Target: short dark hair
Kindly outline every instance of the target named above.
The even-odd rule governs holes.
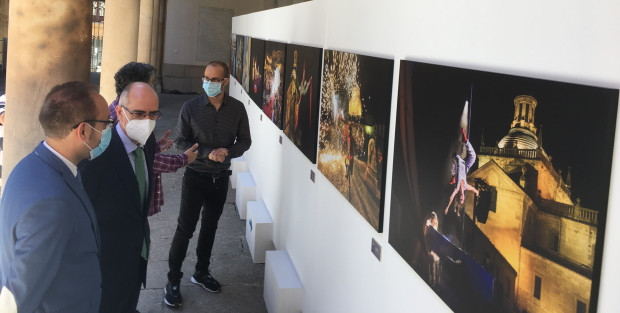
[[[130,83],[135,82],[142,82],[149,83],[151,77],[155,75],[156,69],[151,65],[146,63],[134,62],[130,62],[125,65],[118,70],[114,77],[115,81],[115,87],[118,98],[123,91]]]
[[[208,63],[206,67],[213,66],[219,66],[223,68],[224,70],[224,78],[228,78],[230,74],[228,66],[225,62],[219,61],[212,61]]]
[[[82,121],[92,119],[96,119],[97,112],[93,94],[97,92],[96,87],[88,83],[77,81],[73,81],[54,86],[46,96],[43,102],[39,115],[39,121],[47,137],[60,139],[64,138],[70,133],[74,126]]]

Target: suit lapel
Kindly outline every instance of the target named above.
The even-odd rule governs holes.
[[[126,190],[132,190],[131,195],[133,201],[137,208],[142,208],[142,204],[139,195],[139,189],[136,177],[127,152],[123,143],[115,127],[111,128],[113,132],[111,140],[109,147],[108,147],[110,155],[109,160],[111,164],[119,170],[115,172],[119,173],[120,179],[125,185]],[[139,213],[143,213],[141,209]]]
[[[60,173],[61,176],[70,189],[77,195],[81,202],[90,219],[92,228],[96,238],[98,248],[100,248],[100,243],[99,230],[97,221],[93,206],[82,185],[65,164],[62,161],[41,143],[35,148],[35,153],[41,160]]]

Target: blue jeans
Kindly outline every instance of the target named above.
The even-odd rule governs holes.
[[[229,173],[218,175],[195,171],[187,166],[182,183],[182,194],[177,228],[169,252],[169,266],[168,281],[178,282],[183,275],[181,267],[187,252],[189,241],[193,235],[202,210],[201,228],[199,233],[196,252],[197,258],[196,271],[207,272],[209,268],[211,253],[219,220],[226,200],[229,182]]]

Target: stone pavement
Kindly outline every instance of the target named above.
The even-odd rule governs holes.
[[[181,192],[181,185],[184,168],[175,173],[166,173],[162,175],[165,203],[161,212],[149,218],[151,233],[151,252],[149,258],[146,289],[141,290],[138,310],[143,313],[178,312],[240,313],[256,313],[267,312],[263,298],[264,264],[253,264],[245,238],[245,221],[240,220],[235,205],[235,190],[229,187],[229,192],[222,216],[220,220],[211,258],[211,273],[223,286],[219,294],[211,293],[191,283],[189,279],[193,273],[196,260],[196,246],[197,236],[200,226],[200,221],[191,240],[187,255],[182,268],[184,275],[181,282],[181,290],[183,298],[183,306],[176,308],[168,308],[163,301],[163,288],[167,282],[168,262],[168,252],[176,228]],[[164,115],[158,122],[155,130],[156,138],[160,138],[169,128],[174,131],[179,111],[184,101],[197,95],[182,95],[160,94],[160,109]],[[171,148],[167,153],[182,153]],[[174,138],[174,132],[169,138]]]

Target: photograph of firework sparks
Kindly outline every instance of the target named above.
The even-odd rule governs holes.
[[[266,41],[265,46],[264,73],[263,104],[262,107],[263,111],[273,122],[278,128],[282,129],[282,112],[284,77],[284,72],[285,44],[281,43]]]
[[[250,76],[249,84],[250,84],[248,93],[253,102],[260,108],[262,108],[263,84],[263,75],[265,48],[265,41],[257,38],[252,38],[251,42],[250,51]]]
[[[241,81],[243,89],[247,92],[249,92],[250,81],[251,57],[251,42],[252,38],[247,35],[244,39],[243,54],[243,73],[239,76],[242,76],[242,81]]]
[[[383,208],[387,147],[394,61],[385,59],[329,50],[325,50],[323,74],[321,86],[318,168],[326,177],[354,207],[378,232],[382,232],[383,216]]]

